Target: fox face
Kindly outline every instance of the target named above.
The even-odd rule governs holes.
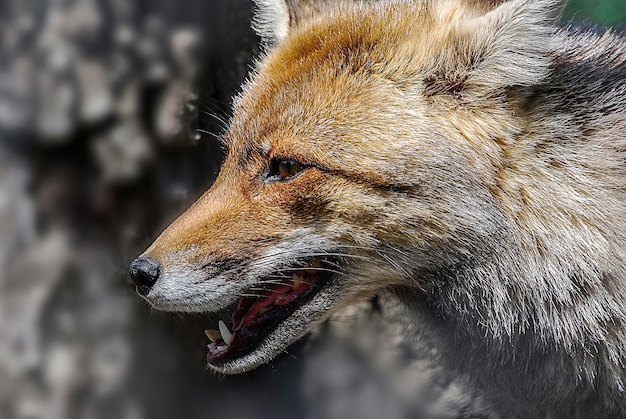
[[[168,227],[129,269],[142,296],[157,310],[217,313],[221,320],[206,331],[211,341],[207,360],[211,368],[222,373],[241,373],[270,360],[338,309],[392,287],[411,287],[427,294],[441,278],[441,274],[471,259],[497,252],[501,237],[513,227],[506,219],[516,205],[504,205],[500,195],[515,181],[505,175],[505,153],[501,144],[519,133],[526,121],[515,104],[525,88],[544,79],[550,65],[550,36],[559,5],[552,1],[471,2],[465,1],[359,3],[328,1],[258,1],[257,27],[267,44],[267,53],[236,100],[230,127],[223,140],[229,151],[220,173],[212,188]]]

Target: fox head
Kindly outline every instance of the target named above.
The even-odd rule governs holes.
[[[171,224],[129,268],[141,294],[154,308],[173,311],[220,313],[222,321],[206,334],[211,338],[208,358],[210,367],[222,373],[240,373],[270,360],[341,307],[393,287],[414,287],[427,295],[446,270],[496,251],[501,236],[507,232],[506,209],[499,196],[509,179],[499,174],[506,160],[502,146],[520,133],[526,123],[524,109],[528,88],[544,81],[552,66],[551,42],[562,3],[555,0],[512,0],[507,2],[466,0],[359,2],[323,0],[257,0],[256,28],[263,38],[266,52],[235,102],[232,120],[223,140],[229,152],[215,184],[194,204]]]

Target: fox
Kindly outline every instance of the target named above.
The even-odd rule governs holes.
[[[400,323],[408,343],[428,338],[436,345],[447,368],[476,388],[502,417],[626,417],[626,39],[614,30],[585,29],[560,23],[564,0],[257,0],[253,26],[262,39],[262,54],[235,99],[229,125],[221,140],[227,152],[219,175],[210,189],[158,236],[151,246],[128,267],[139,294],[156,310],[204,313],[220,320],[207,327],[209,369],[222,374],[244,373],[272,360],[339,310],[376,296],[387,321]]]

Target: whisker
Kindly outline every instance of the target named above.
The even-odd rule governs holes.
[[[196,129],[193,131],[203,134],[207,134],[217,139],[220,139],[221,135],[222,134],[217,134],[207,130],[200,129]]]
[[[387,261],[387,262],[397,270],[401,272],[408,277],[411,275],[402,267],[403,266],[398,265],[398,263],[390,257],[387,255],[382,255]]]
[[[345,275],[345,273],[340,271],[327,268],[317,268],[309,267],[305,269],[308,270],[312,270],[316,271],[329,272],[342,275]],[[284,270],[289,271],[300,271],[303,269],[299,268],[287,268]]]
[[[199,108],[203,108],[198,110],[200,115],[204,115],[212,117],[216,120],[218,121],[225,126],[229,125],[227,124],[229,123],[225,120],[226,116],[223,117],[219,115],[213,110],[203,104],[199,104]]]
[[[256,298],[260,298],[261,296],[257,294],[241,293],[238,295],[241,297]]]
[[[345,253],[323,252],[313,252],[309,253],[304,253],[298,256],[301,257],[305,257],[328,256],[343,257],[359,259],[369,261],[373,260],[372,259],[372,258],[364,256],[358,255],[354,255]]]
[[[225,115],[227,114],[222,110],[230,105],[222,101],[209,97],[202,97],[195,101],[198,106],[210,111],[218,111]],[[213,106],[212,109],[209,105]]]
[[[282,281],[268,280],[264,280],[261,282],[276,285],[289,285],[289,282]]]
[[[286,350],[287,349],[283,350],[283,352],[291,357],[295,360],[301,362],[301,359],[296,356],[292,354],[288,351]]]
[[[240,274],[245,271],[256,270],[263,271],[272,270],[276,273],[270,273],[263,282],[266,284],[287,285],[290,276],[280,274],[280,272],[291,272],[301,270],[316,270],[329,272],[339,275],[346,276],[347,274],[342,271],[343,266],[335,261],[325,259],[324,263],[330,267],[322,268],[316,268],[309,266],[296,267],[288,266],[288,261],[280,261],[280,263],[276,263],[276,259],[280,259],[282,254],[290,255],[289,250],[284,252],[267,255],[262,255],[254,259],[252,263],[248,265],[239,265],[220,273],[220,275],[229,275]],[[390,255],[398,254],[407,255],[399,249],[387,244],[392,250],[388,250],[377,248],[364,246],[345,244],[337,244],[333,249],[353,249],[362,250],[373,253],[372,255],[353,254],[334,250],[332,251],[315,251],[303,252],[290,258],[295,261],[302,260],[308,258],[333,257],[351,260],[360,260],[372,263],[382,263],[390,266],[395,270],[400,271],[404,276],[411,277],[410,273]],[[271,241],[272,237],[257,241],[260,243]]]
[[[325,261],[326,264],[334,266],[339,269],[342,269],[343,267],[337,263],[330,261]]]
[[[377,253],[384,253],[393,254],[393,252],[386,250],[372,247],[355,245],[342,244],[338,244],[334,247],[339,248],[346,248],[364,250],[371,251]],[[392,247],[395,251],[402,253],[402,252]]]

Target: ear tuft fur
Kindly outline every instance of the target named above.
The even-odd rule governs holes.
[[[265,44],[271,45],[285,38],[291,30],[309,20],[326,11],[329,11],[343,3],[353,3],[353,0],[253,0],[258,8],[253,23],[253,28],[262,38]]]
[[[488,12],[468,20],[459,20],[458,25],[450,35],[450,39],[433,67],[433,74],[426,76],[424,82],[426,95],[447,94],[458,96],[467,94],[476,95],[483,95],[496,90],[512,86],[529,86],[541,83],[550,73],[553,61],[551,55],[553,48],[552,42],[556,28],[555,24],[566,2],[559,0],[532,0],[486,1],[468,1],[468,5],[471,9]],[[492,3],[496,5],[486,9]]]
[[[257,8],[252,24],[253,28],[262,39],[264,43],[271,45],[284,38],[288,34],[290,23],[290,14],[286,1],[282,0],[253,0]]]

